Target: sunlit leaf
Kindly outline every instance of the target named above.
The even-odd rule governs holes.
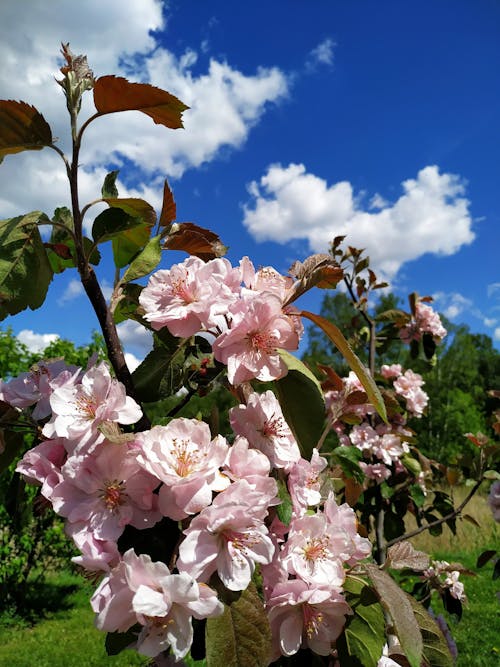
[[[398,637],[403,651],[412,667],[421,667],[423,644],[421,633],[411,604],[407,595],[386,572],[382,571],[375,565],[366,564],[368,573],[382,605],[392,619],[394,630]]]
[[[182,112],[189,108],[177,98],[168,92],[148,84],[140,83],[132,83],[123,78],[109,75],[96,79],[93,90],[95,107],[100,114],[106,114],[130,110],[140,111],[151,117],[155,123],[174,129],[183,127],[182,120]]]
[[[173,250],[180,250],[192,255],[196,256],[206,261],[222,256],[227,252],[227,247],[223,245],[218,235],[207,229],[198,226],[192,223],[179,223],[172,225],[169,235],[164,240],[164,247]]]
[[[354,352],[341,332],[332,322],[321,316],[302,310],[301,315],[309,319],[319,326],[339,350],[352,370],[356,373],[368,396],[371,404],[373,405],[382,419],[387,422],[387,417],[385,405],[382,397],[378,388],[370,374]]]
[[[130,217],[139,218],[148,225],[153,226],[156,221],[156,213],[154,208],[146,201],[140,198],[128,198],[106,197],[103,199],[110,207],[120,209],[129,215]]]
[[[168,227],[175,221],[177,213],[176,210],[176,205],[173,196],[172,192],[167,181],[165,179],[163,194],[163,200],[162,209],[160,214],[159,223],[160,227]]]
[[[311,456],[313,449],[317,444],[322,434],[325,422],[325,407],[323,394],[319,382],[308,368],[298,359],[283,349],[278,352],[288,368],[288,374],[275,382],[276,393],[285,418],[297,441],[303,457],[309,460]]]
[[[152,237],[144,248],[132,261],[121,279],[122,283],[128,282],[135,280],[148,274],[156,268],[160,261],[161,257],[160,236]]]
[[[8,314],[13,315],[29,307],[33,310],[39,307],[43,304],[53,273],[48,257],[39,232],[38,222],[42,222],[48,218],[40,212],[34,212],[29,214],[6,220],[0,221],[0,319],[4,319]]]
[[[336,643],[340,664],[347,667],[376,667],[381,656],[385,640],[385,620],[382,608],[374,592],[368,585],[358,578],[347,576],[344,585],[346,593],[346,600],[353,611],[353,616],[348,616],[344,631]]]
[[[261,667],[269,664],[269,658],[271,650],[271,634],[267,617],[261,600],[257,593],[255,586],[251,583],[238,599],[231,604],[225,606],[224,614],[220,617],[207,619],[206,632],[206,653],[207,667],[220,667],[224,665],[228,667]]]
[[[0,162],[5,155],[17,153],[26,150],[39,150],[53,143],[52,135],[50,127],[41,114],[33,107],[22,101],[0,100]]]
[[[122,232],[114,236],[112,240],[112,244],[114,263],[117,268],[122,268],[128,265],[146,245],[150,239],[151,227],[143,223],[142,224]]]

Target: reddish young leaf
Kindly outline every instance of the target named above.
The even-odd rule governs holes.
[[[172,192],[168,184],[167,180],[165,180],[163,195],[163,201],[162,208],[159,220],[160,227],[168,227],[175,221],[176,217],[176,205],[173,196]]]
[[[102,76],[96,80],[94,87],[94,103],[99,114],[103,114],[131,110],[141,111],[151,117],[155,123],[174,129],[183,127],[181,116],[184,111],[189,108],[176,97],[165,91],[149,84],[131,83],[124,78],[111,76]]]
[[[17,153],[26,150],[40,150],[44,147],[51,145],[53,141],[50,127],[41,114],[33,107],[24,102],[20,102],[9,100],[0,100],[0,161],[5,155]]]
[[[165,239],[164,247],[168,249],[185,251],[189,254],[194,255],[206,261],[222,256],[226,253],[227,249],[222,243],[218,235],[204,228],[198,226],[192,223],[180,223],[172,226],[171,232]]]

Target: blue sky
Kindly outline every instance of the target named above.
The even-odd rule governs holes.
[[[193,221],[218,233],[230,248],[228,258],[235,263],[246,254],[258,265],[271,264],[284,273],[293,261],[326,249],[332,236],[346,233],[350,244],[368,248],[375,269],[390,279],[395,292],[404,297],[411,291],[435,296],[435,306],[457,323],[468,323],[473,331],[488,333],[500,347],[500,275],[496,253],[499,244],[498,159],[500,152],[500,5],[494,0],[423,0],[417,4],[398,0],[286,1],[244,3],[192,0],[163,3],[152,0],[108,0],[104,12],[100,0],[53,0],[50,4],[29,0],[22,3],[2,3],[0,10],[0,96],[5,99],[22,99],[34,104],[50,122],[63,150],[68,148],[65,104],[53,77],[58,71],[59,42],[68,40],[74,53],[86,53],[96,75],[119,74],[165,88],[188,104],[184,130],[167,131],[136,112],[110,116],[91,125],[82,155],[81,202],[97,197],[104,174],[111,168],[120,168],[120,195],[142,196],[159,208],[164,175],[175,193],[179,221]],[[62,169],[54,151],[7,156],[1,167],[0,217],[41,209],[48,213],[69,199]],[[29,311],[6,322],[31,345],[39,345],[55,334],[83,344],[97,325],[72,272],[55,277],[46,306],[36,312]],[[136,358],[143,355],[150,342],[132,326],[122,328],[123,341]],[[114,277],[108,258],[98,272],[108,290]],[[309,309],[319,309],[322,295],[318,290],[302,304]],[[91,94],[81,116],[92,112]],[[181,258],[168,254],[164,266]]]

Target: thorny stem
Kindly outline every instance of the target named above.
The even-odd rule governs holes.
[[[483,476],[474,485],[469,493],[459,506],[453,511],[441,518],[421,526],[418,528],[394,539],[387,542],[386,545],[386,549],[400,542],[416,536],[425,531],[431,529],[457,517],[468,503],[479,488],[483,481]]]

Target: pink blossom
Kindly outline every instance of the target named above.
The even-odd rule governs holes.
[[[295,654],[301,647],[308,648],[320,655],[329,655],[332,650],[332,645],[342,631],[345,624],[345,615],[352,613],[341,592],[326,586],[322,587],[310,585],[298,579],[277,584],[267,604],[269,621],[272,629],[274,650],[272,659],[277,660],[281,654],[288,656]]]
[[[400,337],[405,343],[409,343],[413,340],[420,340],[423,333],[428,333],[432,335],[436,343],[440,342],[447,334],[446,330],[443,326],[440,318],[437,312],[433,310],[430,306],[418,301],[415,306],[415,315],[411,322],[400,330]]]
[[[391,476],[391,470],[387,466],[382,463],[378,463],[372,464],[364,462],[360,462],[359,465],[366,477],[373,480],[379,484],[383,481]]]
[[[51,411],[49,399],[53,390],[51,386],[53,380],[64,371],[71,375],[78,369],[74,366],[68,366],[62,359],[49,362],[40,361],[31,368],[29,372],[22,373],[17,377],[5,383],[1,380],[0,398],[14,407],[23,408],[37,404],[32,414],[33,419],[39,420],[48,416]]]
[[[245,479],[253,490],[260,492],[271,497],[277,495],[277,485],[274,478],[269,477],[270,469],[270,460],[259,450],[250,448],[247,438],[238,436],[233,444],[230,448],[223,471],[228,478],[228,485],[230,480],[235,481],[241,479]]]
[[[378,446],[380,439],[374,428],[367,423],[363,423],[359,425],[354,425],[349,436],[351,443],[364,452],[371,452],[374,448]]]
[[[160,329],[166,325],[173,336],[188,337],[203,329],[207,329],[214,324],[214,317],[225,312],[230,304],[238,298],[240,287],[240,270],[232,267],[228,260],[218,258],[205,263],[200,258],[190,256],[181,264],[176,264],[168,270],[161,270],[154,273],[139,297],[139,301],[145,312],[144,318],[151,323],[154,329]]]
[[[152,493],[158,485],[157,479],[141,468],[133,455],[129,454],[124,446],[106,443],[96,453],[83,458],[74,456],[69,458],[61,469],[63,479],[54,489],[50,497],[55,511],[68,519],[69,523],[86,522],[89,530],[99,540],[115,541],[121,535],[126,525],[130,524],[138,529],[150,527],[160,520],[161,515],[157,508],[157,496]]]
[[[231,320],[229,330],[225,331],[214,340],[213,349],[215,358],[228,366],[228,379],[234,386],[255,378],[264,381],[270,381],[284,376],[287,372],[287,367],[277,351],[281,348],[289,350],[297,350],[299,338],[291,318],[282,312],[280,299],[270,292],[254,296],[244,296],[229,309]]]
[[[54,489],[62,480],[61,468],[66,460],[67,454],[64,445],[64,439],[58,438],[59,439],[43,441],[38,445],[26,452],[21,460],[17,465],[16,472],[22,474],[24,478],[31,483],[37,483],[42,485],[41,493],[46,498],[50,498]]]
[[[396,393],[404,397],[407,403],[407,409],[412,413],[418,416],[422,415],[425,408],[428,402],[428,396],[421,388],[424,383],[422,376],[409,369],[394,381],[394,388]]]
[[[95,572],[109,572],[113,567],[117,566],[120,560],[120,554],[116,542],[112,540],[101,540],[95,537],[93,533],[89,531],[89,527],[86,521],[74,523],[66,522],[65,529],[66,534],[73,540],[80,552],[79,556],[72,557],[72,562],[88,571]]]
[[[409,452],[409,448],[407,444],[401,440],[398,435],[391,433],[386,433],[378,440],[377,444],[373,449],[373,454],[383,461],[388,466],[399,460],[402,455]]]
[[[249,585],[256,563],[267,564],[271,562],[274,551],[274,546],[269,536],[264,521],[270,499],[253,490],[245,480],[240,480],[218,495],[211,506],[206,508],[192,520],[188,529],[184,531],[185,537],[180,546],[177,564],[179,571],[185,571],[198,580],[207,581],[213,572],[217,571],[221,580],[228,589],[236,591],[245,589]]]
[[[311,461],[309,462],[301,458],[294,464],[290,471],[287,482],[289,491],[292,501],[294,516],[298,517],[303,515],[307,511],[308,507],[314,507],[320,504],[321,500],[321,495],[320,491],[323,480],[320,473],[327,467],[327,460],[319,455],[318,450],[314,449],[311,457]]]
[[[251,445],[264,453],[270,461],[273,467],[288,469],[300,458],[300,451],[294,436],[285,420],[279,403],[272,391],[269,390],[261,394],[253,393],[248,397],[247,405],[240,405],[231,409],[229,414],[231,425],[235,433],[246,437]]]
[[[357,518],[353,509],[346,503],[338,506],[333,493],[330,493],[324,505],[324,515],[329,526],[329,531],[332,548],[339,557],[350,566],[355,565],[358,561],[362,560],[370,555],[372,550],[372,546],[369,539],[361,537],[357,531]]]
[[[152,658],[170,647],[177,660],[183,658],[189,651],[193,640],[192,617],[199,619],[215,617],[223,613],[223,604],[218,600],[214,591],[204,584],[199,584],[186,573],[172,574],[163,562],[153,562],[149,556],[145,554],[138,556],[131,549],[125,553],[121,562],[102,582],[91,599],[92,607],[97,614],[96,624],[99,629],[111,632],[117,631],[124,632],[137,623],[143,626],[137,640],[137,651]]]
[[[104,441],[104,437],[97,428],[105,422],[117,422],[121,424],[132,424],[138,421],[142,415],[141,409],[133,399],[126,395],[124,386],[111,376],[106,364],[102,362],[92,367],[81,377],[78,371],[61,385],[55,388],[50,398],[50,402],[53,414],[52,419],[43,427],[43,434],[48,438],[59,437],[66,438],[67,451],[71,454],[90,453],[98,443]]]
[[[386,379],[390,379],[399,377],[402,373],[402,368],[400,364],[395,364],[389,365],[383,364],[380,370],[382,377]]]
[[[193,419],[180,418],[172,420],[167,426],[155,426],[151,430],[138,434],[135,441],[140,447],[137,457],[138,463],[164,483],[159,492],[159,508],[164,515],[179,521],[190,514],[195,514],[211,503],[213,491],[221,490],[227,485],[218,470],[224,463],[229,447],[222,436],[218,436],[212,441],[209,427],[206,423]]]
[[[331,529],[326,517],[322,513],[307,515],[294,520],[290,523],[288,538],[281,553],[282,563],[289,573],[305,581],[315,585],[341,587],[345,579],[345,573],[342,562],[342,552],[344,545],[339,549],[338,536]]]

